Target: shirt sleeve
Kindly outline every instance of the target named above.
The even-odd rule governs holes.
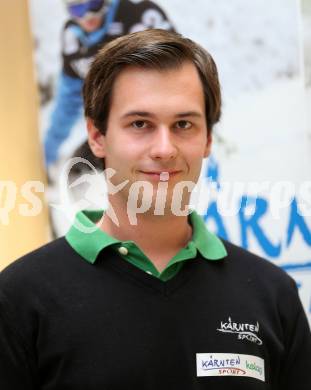
[[[295,286],[294,291],[287,300],[285,296],[284,299],[286,303],[286,316],[283,317],[283,321],[284,333],[286,342],[285,347],[284,362],[281,377],[281,382],[280,389],[285,390],[311,390],[311,336],[310,329],[307,318],[299,297],[296,285]]]
[[[2,296],[0,296],[0,389],[25,390],[34,390],[39,389],[38,384],[36,384],[35,375],[35,369],[34,360],[23,341],[20,335],[16,331],[10,321],[7,314],[4,301]]]

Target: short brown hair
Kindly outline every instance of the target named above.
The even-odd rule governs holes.
[[[190,61],[196,66],[203,86],[205,101],[207,126],[210,132],[214,124],[219,121],[221,113],[221,95],[217,68],[211,55],[199,45],[191,40],[183,37],[178,33],[157,29],[150,29],[144,31],[128,34],[114,40],[107,44],[98,52],[85,80],[83,91],[85,116],[91,118],[98,129],[105,135],[110,106],[113,85],[118,74],[127,66],[136,66],[144,68],[163,70],[179,67],[184,61]]]

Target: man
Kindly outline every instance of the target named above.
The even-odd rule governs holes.
[[[70,18],[63,27],[62,38],[62,70],[59,79],[54,108],[48,128],[45,135],[44,148],[46,165],[48,169],[58,160],[60,149],[63,143],[70,135],[72,128],[81,116],[83,105],[81,91],[84,78],[95,55],[102,45],[118,37],[128,33],[149,28],[174,29],[163,10],[153,2],[148,0],[141,1],[123,0],[64,0]],[[87,149],[84,145],[81,151],[85,155]]]
[[[279,268],[262,259],[218,238],[207,230],[202,219],[194,212],[187,215],[191,184],[198,180],[202,161],[210,152],[213,125],[220,119],[221,98],[216,66],[211,56],[197,44],[174,33],[161,30],[148,30],[122,37],[106,45],[98,54],[87,76],[84,88],[84,98],[90,147],[95,155],[103,160],[109,185],[109,206],[106,212],[81,212],[67,235],[13,263],[0,276],[0,386],[4,389],[73,389],[77,390],[118,389],[237,389],[308,390],[311,384],[310,332],[294,281]]]

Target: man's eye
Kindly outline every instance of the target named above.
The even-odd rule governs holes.
[[[139,129],[143,129],[147,127],[148,125],[146,121],[141,120],[137,120],[137,121],[132,122],[132,126],[135,128]]]
[[[183,120],[182,121],[178,121],[176,124],[176,127],[182,129],[187,129],[191,128],[192,125],[191,122]]]

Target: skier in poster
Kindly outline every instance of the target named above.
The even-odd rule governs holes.
[[[153,2],[148,0],[139,1],[129,0],[64,0],[70,16],[63,29],[62,36],[62,69],[55,98],[55,105],[51,116],[49,126],[45,134],[44,143],[45,164],[48,170],[58,160],[60,147],[70,135],[72,129],[82,114],[82,96],[81,92],[84,78],[95,55],[102,45],[122,35],[150,28],[159,28],[169,30],[174,30],[171,23],[162,9]]]

